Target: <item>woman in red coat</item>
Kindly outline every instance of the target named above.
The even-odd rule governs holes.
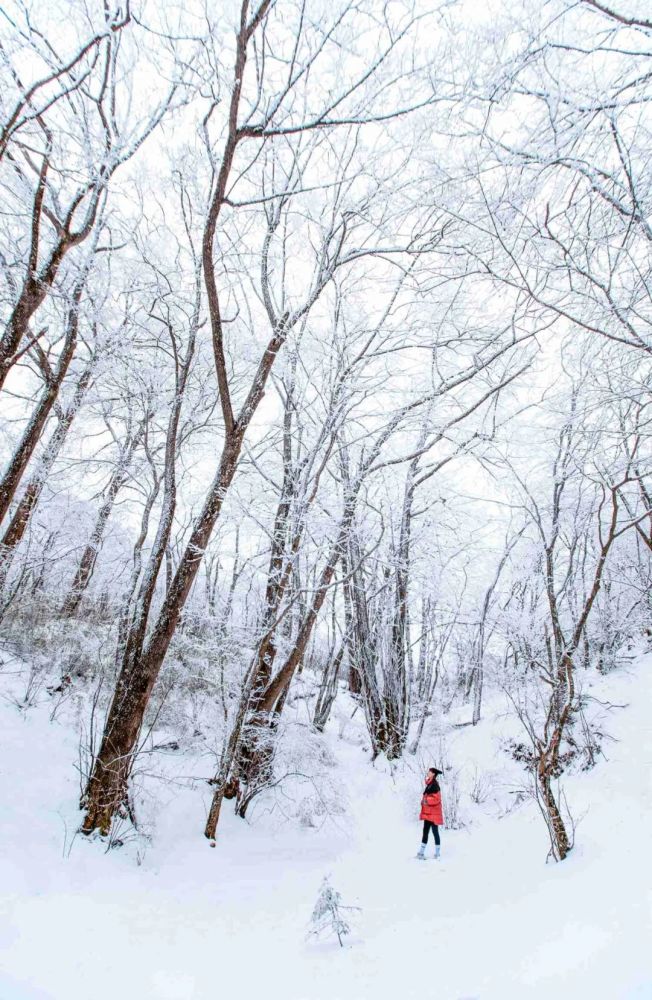
[[[433,767],[428,770],[425,780],[425,788],[421,804],[420,819],[424,821],[421,847],[417,855],[418,859],[425,860],[425,853],[429,832],[432,827],[435,843],[435,859],[440,858],[440,841],[439,826],[443,824],[443,818],[440,787],[436,778],[443,772]]]

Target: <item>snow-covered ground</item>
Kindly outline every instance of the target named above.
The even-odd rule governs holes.
[[[420,997],[441,1000],[582,999],[611,1000],[652,998],[651,842],[652,824],[652,656],[645,656],[628,669],[598,680],[592,690],[601,700],[628,706],[607,713],[611,739],[604,744],[605,756],[592,771],[569,778],[565,784],[575,817],[581,817],[575,850],[563,865],[545,864],[546,834],[535,805],[529,801],[499,820],[490,800],[463,831],[443,831],[442,861],[418,862],[420,773],[372,765],[356,741],[339,739],[334,721],[328,735],[347,789],[348,815],[328,820],[318,829],[302,829],[259,812],[253,825],[234,818],[229,809],[220,824],[218,847],[212,851],[200,833],[210,792],[207,785],[167,790],[151,845],[137,864],[134,845],[107,852],[75,835],[78,737],[63,713],[52,723],[48,696],[25,713],[3,697],[1,715],[0,1000],[142,1000],[203,1000],[227,996],[295,1000],[377,1000]],[[346,946],[305,937],[321,880],[328,873],[345,903],[361,907]],[[495,724],[483,721],[478,728],[457,729],[449,752],[459,766],[473,760],[491,774],[502,768]],[[5,666],[0,681],[9,692],[11,669]]]

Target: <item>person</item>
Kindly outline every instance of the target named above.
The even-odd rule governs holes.
[[[433,832],[435,844],[435,858],[440,859],[440,839],[439,826],[443,824],[443,817],[440,787],[437,778],[443,772],[432,766],[428,771],[425,778],[425,787],[422,799],[420,817],[424,824],[423,828],[422,841],[417,858],[425,861],[425,854],[430,828]]]

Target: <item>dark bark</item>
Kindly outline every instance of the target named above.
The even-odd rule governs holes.
[[[219,773],[214,780],[215,789],[205,834],[210,840],[214,838],[223,799],[226,795],[227,786],[237,788],[237,809],[243,816],[251,797],[250,790],[267,770],[270,758],[267,750],[272,744],[266,739],[267,749],[262,753],[259,736],[269,720],[267,713],[260,711],[261,702],[271,678],[278,647],[277,641],[278,631],[288,619],[292,604],[281,615],[281,609],[294,578],[293,571],[305,529],[308,510],[316,498],[320,481],[331,446],[326,446],[326,453],[314,475],[310,492],[303,500],[291,527],[290,516],[293,505],[297,503],[297,496],[302,473],[307,469],[309,455],[293,462],[292,441],[294,402],[294,373],[285,388],[283,443],[283,477],[280,496],[275,515],[262,620],[263,635],[257,647],[240,700],[233,728],[221,762]]]
[[[60,453],[71,425],[81,406],[83,399],[92,379],[93,363],[89,363],[78,382],[70,405],[61,417],[46,447],[38,467],[27,486],[11,518],[0,543],[0,588],[3,586],[12,563],[17,548],[26,532],[31,518],[37,506],[48,476]]]
[[[64,343],[55,371],[51,371],[44,358],[45,389],[33,413],[0,484],[0,522],[6,517],[27,466],[31,459],[41,438],[45,425],[58,397],[60,389],[74,355],[78,338],[80,301],[86,278],[85,273],[75,287],[68,315]]]
[[[116,692],[110,709],[103,740],[89,781],[85,799],[87,810],[82,829],[87,833],[97,828],[107,833],[112,816],[126,796],[126,784],[138,734],[150,696],[178,624],[237,468],[245,435],[263,396],[272,369],[289,332],[311,309],[342,264],[356,259],[367,251],[343,255],[343,248],[348,232],[346,222],[334,225],[323,242],[313,283],[302,305],[292,312],[270,316],[271,335],[236,419],[230,395],[229,374],[223,340],[223,327],[215,272],[214,243],[220,212],[226,203],[228,184],[238,143],[246,137],[263,141],[271,134],[238,125],[239,105],[244,80],[248,45],[271,6],[271,0],[262,0],[249,21],[249,1],[242,0],[239,27],[235,42],[236,51],[227,126],[221,163],[214,176],[202,242],[203,275],[209,307],[213,349],[225,438],[218,470],[148,640],[144,643],[148,617],[141,616],[128,637]],[[282,668],[292,673],[298,664],[293,663]],[[263,295],[267,298],[266,277],[263,273]],[[311,123],[295,129],[301,131],[311,128]],[[360,76],[361,83],[369,77],[367,73]]]
[[[283,709],[292,679],[303,659],[315,624],[331,584],[341,554],[342,531],[347,529],[342,526],[338,539],[332,547],[326,563],[323,568],[309,608],[300,625],[294,646],[283,665],[256,698],[253,711],[248,723],[246,740],[241,747],[238,765],[238,775],[241,787],[237,810],[238,814],[244,818],[246,809],[254,794],[267,783],[271,772],[274,744],[274,732]]]
[[[227,436],[217,474],[181,559],[146,647],[144,643],[149,610],[156,577],[151,574],[151,584],[146,593],[143,608],[128,635],[118,682],[107,720],[104,737],[89,782],[85,800],[87,811],[82,828],[87,834],[96,828],[107,834],[114,813],[124,800],[133,751],[148,702],[185,604],[197,574],[212,532],[235,474],[246,430],[263,394],[267,379],[286,333],[284,327],[275,332],[266,350],[256,378],[234,430]]]
[[[66,99],[85,84],[86,76],[80,65],[90,55],[94,60],[98,49],[106,40],[108,34],[119,34],[130,22],[131,16],[128,10],[124,17],[107,22],[105,30],[95,35],[85,42],[69,60],[54,67],[49,73],[33,82],[30,86],[26,87],[14,71],[14,78],[20,88],[20,95],[13,110],[0,128],[0,161],[3,158],[13,137],[34,119],[43,126],[43,114],[52,104]],[[59,85],[60,91],[53,101],[49,88],[55,83]],[[39,109],[39,98],[43,103]]]
[[[29,346],[38,339],[29,328],[35,315],[53,291],[63,263],[71,251],[85,243],[98,230],[107,193],[114,174],[139,148],[160,121],[176,88],[174,83],[168,98],[137,135],[125,136],[118,152],[115,79],[121,32],[131,23],[130,13],[113,18],[107,11],[105,30],[82,45],[71,59],[62,63],[47,40],[41,39],[47,46],[50,72],[26,88],[12,67],[12,75],[20,93],[19,99],[0,129],[0,158],[6,158],[15,172],[30,185],[31,171],[24,171],[25,148],[32,147],[32,139],[24,146],[16,138],[25,127],[32,129],[37,125],[44,139],[44,150],[30,149],[29,160],[32,170],[40,157],[40,166],[32,200],[28,250],[24,276],[0,342],[0,389],[4,384],[8,373]],[[49,109],[63,100],[78,118],[81,134],[96,162],[89,164],[88,179],[78,179],[73,172],[66,173],[68,164],[51,162],[53,142],[47,119]],[[77,184],[76,191],[63,208],[66,188],[70,183]],[[59,186],[50,184],[50,176],[61,177],[64,181]],[[61,87],[55,97],[48,88],[55,84]],[[48,226],[49,240],[42,234]]]
[[[252,665],[240,701],[236,722],[230,736],[228,748],[222,763],[205,829],[205,836],[210,840],[214,839],[226,785],[230,777],[239,783],[238,812],[243,816],[255,790],[268,773],[273,747],[272,730],[276,724],[293,676],[304,655],[315,622],[323,605],[335,571],[355,508],[355,496],[350,496],[346,504],[337,540],[333,545],[323,569],[309,609],[300,626],[294,647],[277,674],[264,687],[259,683],[263,649],[267,649],[278,624],[274,623],[260,642],[257,656]],[[287,572],[292,564],[287,561],[283,587],[287,585]]]
[[[556,860],[563,860],[571,850],[572,844],[552,789],[552,782],[561,772],[561,745],[575,706],[575,672],[574,656],[580,645],[595,602],[602,587],[604,572],[609,554],[617,538],[635,526],[637,522],[631,520],[623,526],[619,526],[620,491],[630,481],[629,470],[622,481],[603,489],[603,497],[597,512],[597,526],[600,545],[590,588],[581,608],[571,635],[566,639],[562,626],[558,592],[555,580],[555,548],[559,534],[561,498],[566,484],[568,463],[563,460],[570,452],[570,430],[566,438],[562,435],[556,466],[553,490],[552,527],[550,537],[546,538],[541,521],[536,520],[544,545],[547,595],[554,640],[555,657],[553,671],[550,678],[551,690],[542,738],[534,738],[535,752],[535,773],[548,826],[551,836],[552,850]],[[610,505],[607,530],[603,530],[602,519],[608,496]]]
[[[126,789],[132,761],[132,754],[150,696],[168,645],[145,649],[146,631],[160,569],[168,547],[176,508],[176,458],[179,424],[188,377],[193,358],[199,319],[200,292],[199,275],[197,270],[195,305],[184,361],[178,357],[174,331],[169,329],[175,360],[175,391],[166,433],[162,507],[156,534],[143,576],[133,607],[125,607],[119,630],[117,654],[119,675],[100,747],[84,797],[87,812],[82,827],[84,833],[98,828],[102,834],[108,833],[112,816],[126,801]],[[159,641],[171,620],[166,610],[172,592],[169,587],[159,619]],[[135,552],[135,568],[139,565],[141,546]],[[177,625],[180,606],[167,642]],[[196,528],[190,546],[198,538]],[[133,588],[137,586],[137,576],[133,577]],[[140,431],[145,432],[146,420]],[[154,494],[159,490],[156,483]]]

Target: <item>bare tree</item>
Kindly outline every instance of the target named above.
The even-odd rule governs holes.
[[[490,89],[478,95],[478,106],[487,111],[481,133],[495,183],[478,179],[475,250],[479,272],[495,276],[501,284],[526,293],[551,318],[586,334],[588,349],[600,353],[602,340],[649,357],[652,350],[649,251],[652,230],[649,225],[650,181],[644,166],[650,151],[647,129],[639,126],[649,98],[650,52],[650,22],[624,13],[617,5],[562,0],[553,4],[555,17],[535,4],[524,7],[524,47],[494,69]],[[506,119],[522,124],[506,138]],[[595,73],[595,58],[602,60],[599,78]]]
[[[483,684],[484,676],[484,661],[488,645],[491,639],[495,626],[489,622],[489,615],[493,599],[502,574],[514,548],[518,542],[525,529],[521,529],[510,539],[506,539],[503,553],[498,563],[494,577],[485,592],[480,612],[478,629],[473,648],[473,673],[472,677],[473,693],[473,706],[472,725],[477,725],[481,717]]]
[[[0,483],[0,520],[4,520],[10,508],[24,473],[39,443],[48,418],[56,402],[61,387],[75,352],[78,338],[80,315],[80,301],[87,275],[84,268],[73,291],[67,319],[64,341],[57,364],[53,369],[45,352],[37,345],[39,365],[42,371],[45,384],[44,390],[37,404],[18,444],[11,461]]]
[[[269,255],[279,224],[277,212],[268,216],[261,257],[262,299],[271,331],[236,414],[233,399],[234,387],[226,354],[223,307],[218,290],[218,270],[215,256],[217,227],[223,212],[237,201],[232,189],[240,175],[248,182],[247,147],[254,143],[259,152],[276,139],[295,152],[287,180],[265,199],[275,198],[283,211],[292,198],[295,171],[301,164],[297,156],[303,136],[367,121],[383,121],[408,111],[406,107],[378,110],[374,103],[384,87],[379,83],[375,94],[368,92],[410,30],[413,22],[405,22],[397,33],[390,25],[375,57],[368,61],[364,70],[349,79],[313,113],[311,106],[305,116],[297,117],[298,92],[307,86],[310,71],[323,57],[338,51],[337,27],[350,10],[346,5],[330,27],[320,28],[320,38],[315,49],[300,19],[283,71],[285,83],[272,83],[271,56],[259,64],[248,63],[256,38],[267,51],[269,24],[275,6],[268,0],[251,9],[248,0],[242,1],[235,42],[235,60],[221,157],[217,158],[210,135],[211,120],[220,101],[213,101],[204,120],[205,145],[210,168],[210,194],[202,237],[202,272],[206,291],[224,438],[219,467],[191,533],[151,633],[145,643],[146,616],[126,635],[125,651],[100,750],[94,762],[85,797],[86,814],[82,830],[107,832],[114,814],[124,800],[133,753],[147,704],[236,472],[246,433],[261,401],[277,357],[292,330],[311,311],[340,268],[370,252],[349,246],[352,228],[350,210],[341,205],[349,187],[334,188],[328,224],[322,228],[309,286],[289,304],[284,290],[279,307],[268,293]]]
[[[0,545],[0,584],[4,585],[13,562],[17,547],[23,539],[49,476],[60,454],[71,426],[81,407],[92,380],[97,358],[92,357],[82,371],[76,382],[70,402],[60,410],[57,423],[45,447],[42,455],[4,531]]]
[[[91,580],[110,516],[119,493],[128,480],[135,452],[141,444],[147,423],[151,418],[151,413],[146,412],[137,427],[128,428],[125,439],[119,444],[119,453],[108,484],[104,493],[90,537],[83,550],[69,591],[62,605],[61,613],[62,617],[70,617],[74,615]]]
[[[176,97],[177,81],[136,125],[127,91],[136,71],[129,46],[121,45],[122,36],[136,30],[129,11],[104,5],[102,24],[68,56],[61,56],[48,38],[48,33],[26,16],[23,24],[14,26],[22,44],[30,48],[34,79],[26,81],[13,63],[12,53],[3,48],[4,85],[10,95],[5,119],[0,126],[0,192],[7,208],[15,207],[24,230],[16,244],[23,252],[11,265],[5,256],[2,261],[9,292],[9,310],[0,339],[0,388],[14,365],[47,331],[34,332],[30,324],[55,288],[64,261],[98,231],[113,176],[129,160],[158,125]]]
[[[573,391],[569,416],[558,434],[550,484],[551,498],[545,506],[515,472],[525,496],[525,510],[536,531],[540,561],[537,578],[523,587],[521,601],[530,606],[532,615],[541,598],[546,611],[539,624],[512,646],[514,658],[540,677],[547,693],[542,697],[539,715],[520,706],[519,715],[526,724],[533,746],[531,763],[537,784],[537,790],[551,836],[551,848],[555,860],[564,860],[573,844],[552,785],[564,770],[563,745],[577,708],[576,663],[594,606],[603,586],[608,561],[618,540],[635,526],[637,519],[622,516],[624,494],[635,481],[630,460],[620,461],[610,474],[605,470],[592,476],[583,469],[595,440],[581,432],[578,391]]]

